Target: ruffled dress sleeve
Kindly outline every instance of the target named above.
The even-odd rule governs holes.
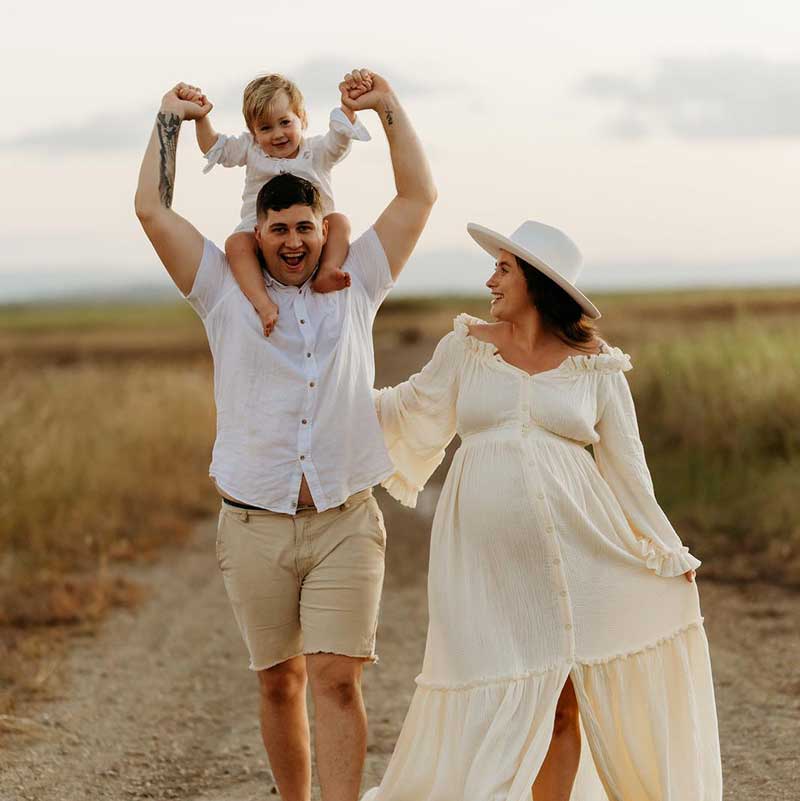
[[[253,141],[252,135],[248,132],[244,132],[236,137],[223,134],[219,135],[216,142],[204,155],[207,163],[203,170],[204,174],[208,173],[215,165],[220,164],[225,167],[246,166],[248,153]]]
[[[384,440],[396,472],[381,483],[392,496],[404,505],[413,508],[416,504],[418,494],[444,458],[446,448],[456,433],[456,404],[458,389],[458,376],[464,352],[463,339],[452,331],[440,341],[429,363],[419,372],[397,386],[374,391],[376,409],[384,435]]]
[[[345,158],[349,151],[353,140],[360,141],[370,141],[371,137],[369,132],[360,120],[356,119],[353,124],[339,107],[331,111],[328,132],[321,136],[315,137],[310,140],[316,163],[316,167],[324,172],[329,172],[334,165]]]
[[[654,489],[640,437],[633,400],[624,371],[632,368],[626,355],[625,362],[617,370],[609,371],[602,384],[602,412],[596,427],[600,440],[593,447],[598,469],[617,499],[638,541],[641,557],[657,575],[665,577],[679,576],[700,566],[701,562],[689,553],[656,500]]]

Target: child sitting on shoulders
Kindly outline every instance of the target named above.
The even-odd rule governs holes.
[[[208,173],[217,163],[227,167],[245,166],[245,186],[242,198],[241,221],[225,242],[225,250],[232,272],[240,287],[259,315],[265,336],[269,336],[277,321],[278,307],[268,294],[257,253],[254,231],[256,224],[256,198],[261,187],[277,174],[290,173],[309,180],[319,190],[328,227],[328,236],[312,286],[318,293],[345,289],[350,283],[350,276],[341,270],[349,249],[350,227],[347,217],[335,212],[331,183],[331,168],[348,154],[352,140],[368,141],[370,136],[353,111],[343,105],[331,111],[329,131],[323,135],[304,138],[307,120],[302,93],[293,82],[278,73],[254,78],[245,88],[243,98],[243,113],[248,130],[236,137],[215,133],[209,114],[196,121],[197,142],[208,163],[203,171]],[[362,93],[371,90],[368,76],[361,89]],[[186,100],[198,100],[190,87]]]

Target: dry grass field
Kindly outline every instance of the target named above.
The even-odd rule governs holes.
[[[28,307],[0,309],[0,618],[0,713],[12,709],[19,696],[43,686],[65,632],[85,630],[111,606],[135,604],[140,591],[115,570],[121,561],[152,559],[160,547],[178,545],[197,519],[211,513],[216,503],[207,475],[214,426],[210,360],[201,325],[187,306],[178,303],[155,306]],[[800,310],[800,289],[645,294],[600,297],[602,336],[631,353],[636,369],[629,374],[659,498],[697,556],[708,559],[706,575],[728,580],[762,579],[800,586],[800,519],[795,502],[800,461],[800,354],[791,335]],[[375,327],[377,360],[420,366],[459,310],[486,317],[485,299],[399,300],[384,306]]]

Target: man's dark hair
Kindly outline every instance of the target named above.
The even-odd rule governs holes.
[[[298,204],[310,207],[317,217],[322,216],[322,206],[319,192],[313,184],[302,178],[288,173],[284,173],[273,178],[262,186],[256,201],[256,211],[258,220],[262,220],[266,217],[269,210],[281,211]]]

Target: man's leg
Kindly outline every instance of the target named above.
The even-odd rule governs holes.
[[[260,717],[262,737],[282,801],[309,801],[311,784],[310,736],[306,704],[306,674],[305,657],[297,656],[269,669],[258,671],[260,690]]]
[[[367,733],[367,718],[361,691],[361,676],[364,659],[331,654],[310,654],[306,656],[308,673],[315,710],[315,748],[321,791],[322,801],[357,801],[366,753]]]

